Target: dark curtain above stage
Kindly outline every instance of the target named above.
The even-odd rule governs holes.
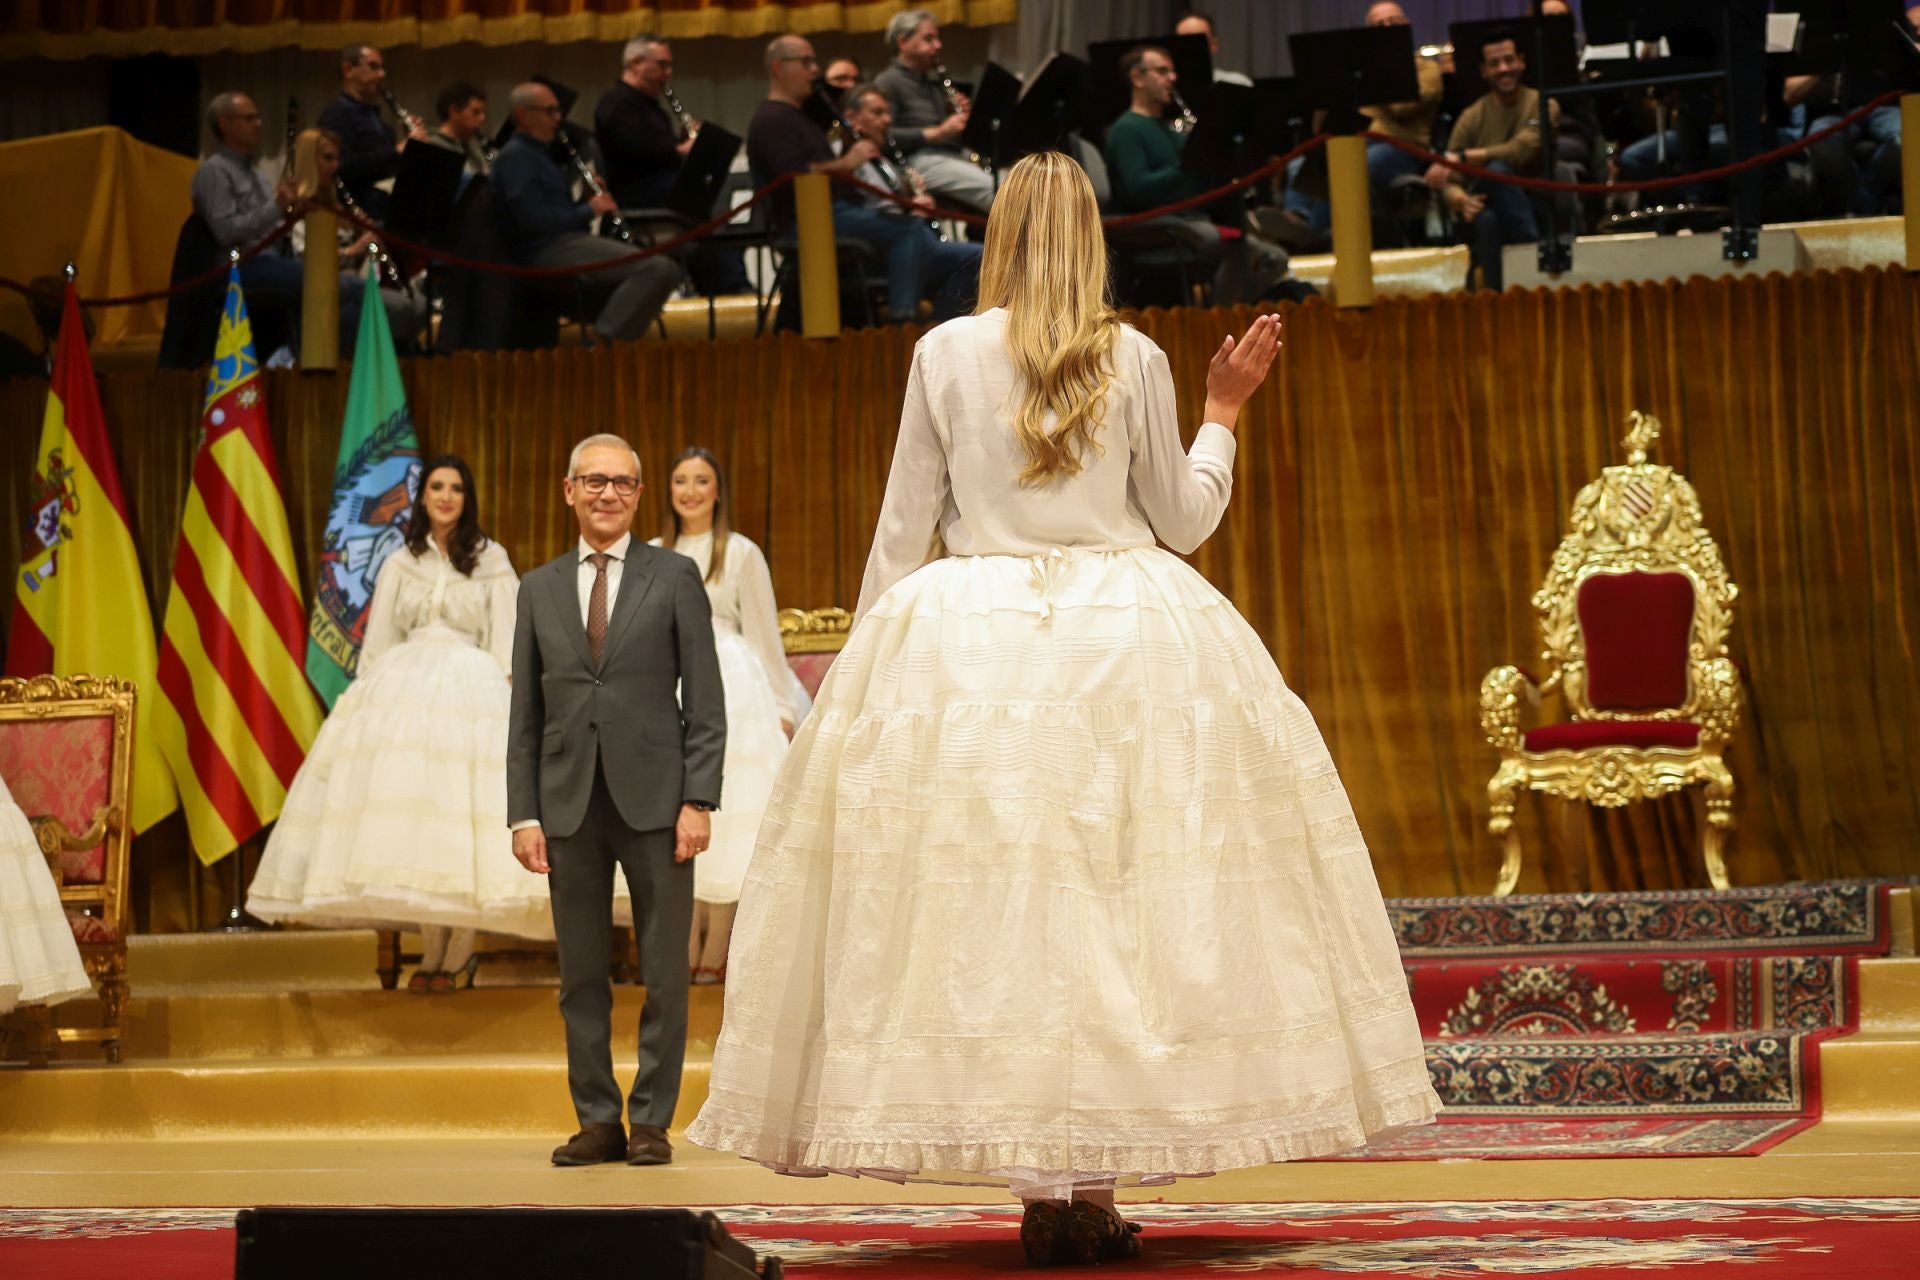
[[[1656,455],[1691,477],[1740,592],[1732,645],[1751,682],[1749,712],[1731,747],[1740,828],[1730,861],[1736,882],[1920,871],[1920,688],[1913,647],[1920,632],[1920,282],[1897,270],[1386,302],[1361,315],[1317,305],[1292,312],[1281,366],[1243,421],[1235,497],[1223,528],[1194,560],[1256,625],[1327,734],[1390,894],[1485,892],[1499,860],[1482,824],[1494,755],[1477,730],[1477,683],[1499,663],[1538,664],[1531,602],[1578,487],[1620,456],[1627,411],[1646,409],[1667,427]],[[713,446],[731,469],[734,525],[765,545],[783,606],[853,605],[887,468],[912,343],[899,333],[853,333],[837,340],[694,343],[412,361],[403,367],[426,448],[461,452],[475,464],[484,521],[523,570],[559,552],[570,532],[559,488],[570,441],[593,430],[622,430],[641,445],[650,484],[641,528],[651,531],[666,459],[689,442]],[[1523,890],[1669,887],[1703,883],[1694,797],[1603,815],[1533,800],[1520,813],[1531,854]],[[110,377],[102,387],[151,589],[160,594],[185,486],[202,384],[195,375]],[[348,379],[273,373],[266,384],[306,577],[321,528]],[[11,508],[0,556],[18,564],[19,512],[44,402],[43,383],[0,387],[0,474]],[[1188,414],[1198,411],[1207,359],[1236,312],[1148,314],[1142,327],[1169,351]],[[178,857],[162,830],[142,841],[149,872]],[[178,905],[155,898],[153,925],[175,922]]]

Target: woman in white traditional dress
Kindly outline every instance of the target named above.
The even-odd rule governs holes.
[[[895,454],[854,624],[779,777],[743,891],[709,1099],[687,1137],[785,1171],[1004,1183],[1026,1202],[1021,1242],[1034,1265],[1130,1257],[1140,1246],[1113,1208],[1115,1186],[1346,1151],[1385,1129],[1430,1121],[1438,1110],[1400,962],[1364,842],[1322,737],[1252,629],[1200,575],[1154,542],[1188,553],[1215,530],[1229,496],[1239,408],[1261,383],[1279,344],[1278,320],[1264,316],[1212,359],[1204,424],[1183,454],[1169,362],[1152,342],[1118,320],[1106,300],[1107,263],[1095,197],[1083,172],[1063,155],[1043,152],[1011,170],[988,228],[978,314],[932,329],[915,350]],[[937,532],[950,555],[926,562]]]
[[[729,526],[725,477],[713,452],[695,445],[682,452],[671,468],[662,536],[654,541],[694,560],[701,570],[712,609],[716,646],[725,688],[728,726],[722,807],[712,815],[712,843],[695,861],[695,916],[688,958],[695,984],[723,983],[735,910],[764,810],[792,735],[811,702],[785,658],[771,576],[761,548]]]
[[[85,970],[59,897],[58,889],[28,820],[0,778],[0,1015],[23,1005],[55,1005],[93,992]]]
[[[333,709],[296,777],[250,890],[247,908],[260,919],[330,925],[420,926],[424,941],[422,962],[409,985],[414,990],[447,991],[472,983],[476,929],[548,939],[552,929],[546,880],[523,869],[512,854],[506,811],[505,762],[511,659],[518,581],[505,550],[481,531],[470,468],[449,454],[428,461],[403,545],[378,570],[355,680]]]

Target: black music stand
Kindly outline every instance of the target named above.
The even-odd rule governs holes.
[[[1106,129],[1132,104],[1130,81],[1120,73],[1120,63],[1127,52],[1144,45],[1164,49],[1174,65],[1177,92],[1198,115],[1210,100],[1213,87],[1211,53],[1205,35],[1170,35],[1090,42],[1087,64],[1090,69],[1082,130],[1091,138],[1103,141]]]
[[[983,66],[978,92],[972,96],[968,123],[961,137],[963,148],[986,159],[997,181],[1001,166],[1000,148],[1002,131],[1014,114],[1023,90],[1020,79],[1004,67],[990,61]]]
[[[709,122],[702,122],[676,176],[674,184],[664,199],[664,207],[696,226],[713,218],[718,197],[733,163],[744,143],[740,136]]]
[[[1254,87],[1230,84],[1215,85],[1208,106],[1197,113],[1197,121],[1181,154],[1181,168],[1213,184],[1235,180],[1258,166],[1263,160],[1253,159],[1249,146],[1258,96]]]
[[[1409,101],[1420,96],[1412,31],[1410,26],[1383,26],[1292,33],[1287,39],[1295,72],[1292,92],[1298,106],[1310,116],[1324,112],[1324,130],[1335,135],[1359,132],[1369,123],[1359,109],[1363,105]],[[1327,163],[1325,148],[1317,148],[1306,157],[1301,172],[1302,181],[1326,183]]]
[[[437,245],[445,245],[467,160],[466,153],[418,142],[400,153],[399,166],[390,195],[384,225],[401,238]]]
[[[1089,64],[1062,51],[1050,55],[1024,86],[1009,118],[1002,124],[997,165],[1008,167],[1027,155],[1047,150],[1067,150],[1070,135],[1078,123],[1078,109],[1088,88]]]
[[[1905,20],[1905,0],[1831,0],[1824,6],[1804,0],[1800,48],[1785,67],[1788,74],[1839,74],[1846,100],[1862,102],[1887,90],[1912,84],[1913,42]]]

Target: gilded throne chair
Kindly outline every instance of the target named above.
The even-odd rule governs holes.
[[[1496,895],[1511,894],[1521,873],[1522,847],[1513,817],[1520,792],[1534,791],[1602,807],[1617,807],[1700,784],[1705,794],[1704,862],[1713,887],[1728,887],[1724,848],[1732,831],[1734,782],[1723,755],[1743,705],[1740,675],[1725,646],[1738,588],[1729,580],[1690,483],[1670,468],[1646,460],[1661,427],[1657,419],[1634,411],[1625,443],[1629,462],[1609,467],[1581,490],[1545,581],[1534,596],[1548,672],[1539,683],[1514,665],[1492,669],[1481,683],[1481,725],[1501,760],[1489,785],[1489,831],[1504,847]],[[1522,729],[1520,709],[1557,689],[1568,715],[1563,721]]]
[[[108,1062],[119,1062],[127,996],[127,940],[130,929],[129,877],[131,757],[135,694],[132,681],[79,675],[68,678],[45,676],[0,680],[0,772],[16,804],[25,813],[57,884],[60,900],[87,973],[93,980],[103,1009],[100,1027],[50,1027],[50,1018],[28,1033],[28,1060],[43,1065],[50,1055],[49,1034],[61,1041],[98,1043]]]

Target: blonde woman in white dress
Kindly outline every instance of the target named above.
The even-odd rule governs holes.
[[[331,712],[295,780],[249,892],[248,910],[261,919],[327,925],[419,926],[424,956],[409,988],[440,992],[472,984],[476,929],[548,939],[552,930],[546,880],[524,869],[513,856],[506,814],[505,762],[512,648],[518,581],[505,550],[481,532],[470,468],[449,454],[427,462],[403,546],[390,553],[377,576],[356,678]]]
[[[735,910],[762,816],[792,734],[809,706],[808,696],[786,661],[770,573],[761,548],[729,527],[725,476],[714,453],[695,445],[676,458],[670,474],[663,534],[653,542],[693,559],[701,571],[712,608],[716,648],[725,689],[728,726],[722,807],[712,815],[712,843],[695,861],[695,918],[689,945],[689,962],[695,984],[723,983]]]
[[[1252,629],[1202,576],[1155,543],[1188,553],[1213,533],[1229,499],[1239,410],[1261,383],[1278,348],[1278,320],[1263,316],[1212,360],[1204,422],[1184,452],[1167,357],[1110,310],[1099,212],[1087,177],[1064,155],[1041,152],[1011,169],[987,232],[978,314],[933,328],[915,350],[892,467],[851,635],[796,737],[775,789],[742,896],[710,1095],[688,1138],[798,1175],[831,1171],[1008,1185],[1026,1204],[1021,1243],[1034,1266],[1132,1257],[1139,1238],[1114,1212],[1116,1186],[1337,1153],[1391,1127],[1428,1122],[1438,1110],[1393,936],[1364,842],[1322,737]],[[950,554],[926,562],[936,532]]]
[[[24,1005],[55,1005],[93,992],[85,970],[59,897],[58,889],[26,816],[0,778],[0,1015]]]

